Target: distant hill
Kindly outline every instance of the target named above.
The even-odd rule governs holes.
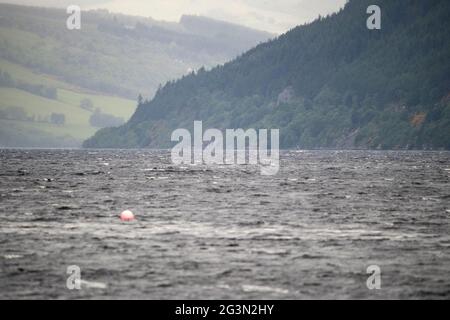
[[[66,20],[68,16],[65,10],[16,6],[7,4],[0,4],[0,57],[10,62],[25,66],[35,71],[55,76],[64,81],[90,90],[135,99],[139,93],[151,97],[159,85],[203,66],[210,67],[226,62],[241,53],[270,38],[271,34],[215,20],[192,16],[184,16],[179,23],[164,23],[148,18],[111,14],[103,10],[83,12],[81,30],[70,31],[66,29]]]
[[[74,147],[81,146],[82,141],[95,133],[100,127],[119,124],[128,120],[136,109],[138,95],[142,94],[146,98],[153,96],[159,85],[205,66],[209,68],[230,60],[246,50],[270,38],[271,34],[223,22],[196,16],[184,16],[179,23],[160,22],[152,19],[115,14],[102,10],[83,12],[81,30],[69,31],[66,27],[66,10],[0,4],[0,147]]]
[[[85,142],[85,147],[170,147],[170,133],[177,128],[192,128],[193,120],[203,120],[206,128],[280,128],[281,145],[285,148],[342,148],[421,149],[425,148],[450,149],[450,2],[446,0],[350,0],[340,12],[296,28],[274,40],[260,45],[231,62],[208,71],[202,69],[179,80],[167,83],[151,101],[141,104],[129,122],[117,128],[102,129],[92,138]],[[378,4],[382,9],[382,30],[367,30],[367,6]]]

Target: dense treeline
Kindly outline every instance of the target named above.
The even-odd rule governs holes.
[[[93,113],[90,118],[89,122],[90,122],[91,126],[98,128],[112,127],[116,127],[121,125],[125,122],[123,118],[117,117],[114,116],[106,113],[102,113],[100,109],[97,108]]]
[[[25,122],[29,122],[50,123],[56,125],[61,126],[65,125],[66,121],[65,115],[60,113],[52,113],[48,116],[44,116],[40,115],[36,116],[35,114],[29,115],[23,107],[11,106],[0,110],[0,120],[11,120]]]
[[[3,72],[0,68],[0,87],[7,87],[19,89],[30,93],[50,99],[57,99],[57,89],[53,87],[47,87],[43,85],[37,84],[32,84],[21,81],[14,80],[8,72]]]
[[[193,120],[203,120],[207,127],[228,128],[281,128],[281,146],[287,148],[445,148],[450,149],[450,2],[445,0],[377,0],[351,0],[341,12],[294,29],[275,40],[258,46],[231,62],[207,72],[202,69],[177,81],[168,83],[158,91],[152,101],[141,104],[130,121],[120,128],[102,130],[84,144],[88,147],[169,147],[171,131],[182,126],[191,129]],[[368,30],[366,26],[366,7],[377,3],[382,9],[382,30]]]

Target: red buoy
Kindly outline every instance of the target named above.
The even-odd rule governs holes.
[[[120,218],[122,221],[129,222],[135,220],[135,216],[134,215],[131,211],[127,210],[126,210],[121,213]]]

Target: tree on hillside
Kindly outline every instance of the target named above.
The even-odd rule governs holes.
[[[112,127],[116,127],[121,125],[125,123],[124,119],[119,117],[116,117],[112,115],[106,113],[102,113],[100,109],[98,107],[93,114],[91,116],[89,121],[90,121],[91,126],[98,128]]]
[[[61,126],[65,124],[65,115],[63,114],[56,113],[52,113],[50,117],[50,122],[53,124]]]
[[[14,81],[11,76],[8,72],[4,72],[0,70],[0,86],[6,87],[10,87],[14,86]]]
[[[89,99],[87,98],[85,98],[80,101],[80,108],[81,108],[90,112],[92,112],[94,111],[94,107],[93,102]]]

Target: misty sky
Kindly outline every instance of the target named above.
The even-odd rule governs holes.
[[[72,4],[77,4],[84,9],[105,8],[113,12],[151,17],[160,20],[178,21],[182,14],[196,14],[236,23],[259,29],[277,33],[282,33],[295,26],[312,20],[320,14],[324,15],[338,10],[345,4],[346,0],[0,0],[2,2],[40,6],[47,6],[62,7]]]

